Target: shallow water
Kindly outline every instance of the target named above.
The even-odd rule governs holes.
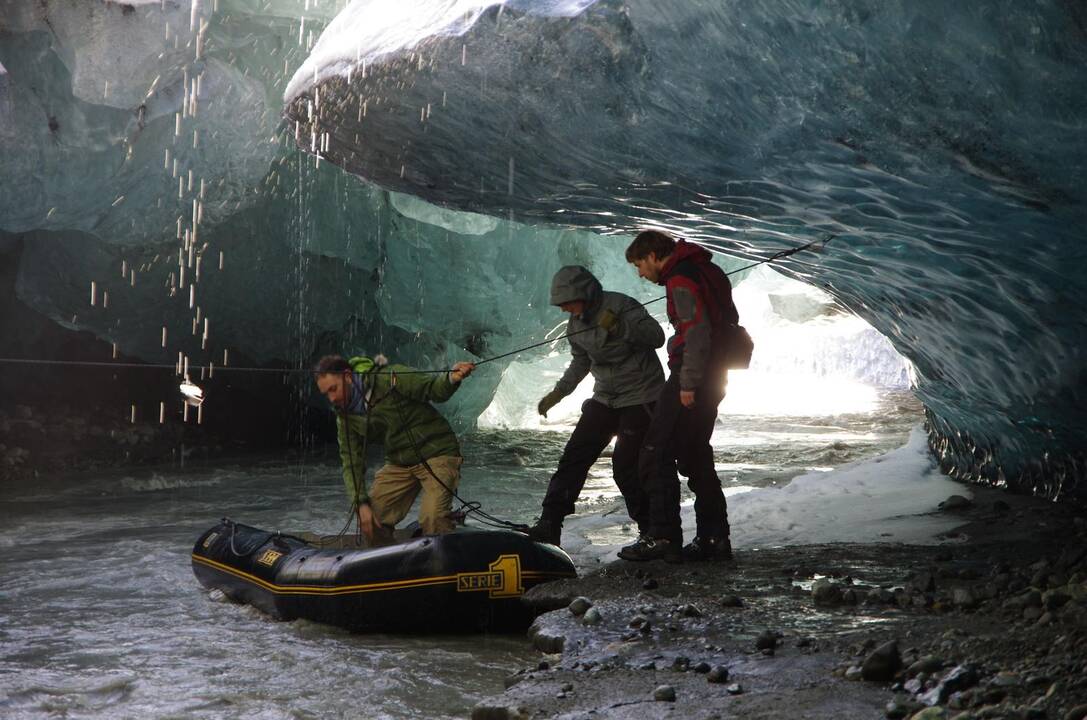
[[[277,623],[248,607],[219,602],[201,588],[191,573],[189,554],[195,538],[224,515],[268,529],[339,532],[348,512],[334,452],[323,456],[291,461],[275,458],[46,478],[0,488],[0,551],[0,715],[6,718],[160,717],[347,718],[465,717],[479,698],[501,692],[504,675],[537,659],[522,636],[423,637],[359,636],[306,622]],[[729,493],[781,483],[798,473],[872,456],[901,445],[919,417],[919,405],[906,393],[885,394],[872,412],[815,418],[722,415],[714,439],[718,469]],[[563,432],[487,431],[464,437],[466,464],[460,493],[499,517],[528,522],[534,517],[567,435]],[[594,467],[578,508],[590,536],[609,537],[631,533],[605,457]]]

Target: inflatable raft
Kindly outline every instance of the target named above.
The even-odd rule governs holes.
[[[198,538],[192,553],[193,572],[204,587],[221,590],[232,601],[249,604],[280,620],[306,619],[362,632],[499,632],[524,630],[531,623],[532,613],[519,599],[530,587],[556,579],[577,577],[571,559],[558,547],[534,542],[518,532],[464,529],[445,535],[415,538],[398,545],[370,549],[321,547],[324,543],[255,528],[225,519]]]

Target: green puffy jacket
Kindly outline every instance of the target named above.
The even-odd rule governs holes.
[[[337,411],[337,432],[345,486],[350,499],[368,500],[365,482],[365,460],[363,450],[366,439],[383,444],[387,464],[410,466],[437,456],[461,456],[458,440],[447,421],[430,403],[447,401],[460,385],[450,380],[448,373],[410,373],[413,369],[404,365],[375,365],[371,358],[353,357],[349,362],[356,373],[360,374],[367,393],[368,415],[346,415]]]

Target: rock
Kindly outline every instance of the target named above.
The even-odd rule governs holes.
[[[961,495],[953,494],[938,505],[938,509],[949,512],[956,512],[965,510],[971,508],[973,504],[969,499]]]
[[[893,640],[876,648],[864,661],[862,665],[862,676],[864,680],[875,682],[886,682],[892,680],[900,668],[902,663],[897,640]]]
[[[770,649],[772,650],[777,647],[778,639],[777,635],[773,632],[769,630],[764,630],[756,639],[755,645],[758,650]]]
[[[659,701],[674,702],[676,699],[676,691],[671,685],[661,685],[656,688],[653,693],[654,700]]]
[[[842,603],[842,592],[840,587],[827,578],[820,578],[813,583],[811,594],[814,602],[818,605],[830,606]]]
[[[1063,720],[1083,720],[1087,719],[1087,704],[1083,704],[1075,707],[1068,711],[1064,716]]]
[[[953,589],[952,602],[957,606],[963,608],[973,608],[977,603],[977,599],[973,592],[970,588],[960,588]]]
[[[684,656],[678,656],[673,659],[672,668],[673,670],[679,672],[687,672],[690,665],[690,659]]]
[[[854,666],[847,668],[844,674],[844,679],[852,681],[858,681],[863,679],[863,671],[861,666]]]
[[[723,665],[717,665],[710,670],[707,676],[707,682],[715,684],[719,684],[727,682],[729,678],[729,671],[727,667]]]
[[[533,646],[542,653],[549,654],[561,653],[565,645],[565,636],[560,634],[554,634],[544,629],[539,624],[534,624],[529,630],[529,635]]]
[[[947,717],[947,711],[941,707],[928,707],[910,716],[909,720],[945,720]]]
[[[739,683],[735,683],[728,686],[725,690],[731,695],[739,695],[744,692],[742,687]]]
[[[1017,687],[1022,684],[1019,676],[1015,673],[1008,671],[1000,671],[990,680],[990,684],[997,687]]]
[[[649,590],[654,590],[659,587],[659,583],[653,578],[649,578],[643,582],[642,589]]]
[[[702,674],[706,674],[710,672],[712,668],[708,662],[702,661],[695,665],[692,669],[695,673]]]
[[[574,599],[569,605],[568,608],[571,613],[576,616],[583,616],[593,605],[592,601],[585,597],[579,596]]]
[[[528,717],[528,713],[525,709],[518,707],[511,707],[500,705],[491,705],[481,704],[472,709],[471,720],[521,720]]]
[[[736,608],[743,607],[743,601],[739,596],[733,595],[726,595],[721,598],[719,603],[721,607],[728,608]]]
[[[680,614],[685,617],[698,618],[703,616],[702,612],[693,604],[689,604],[682,606],[679,610]]]
[[[584,625],[591,626],[599,624],[602,620],[601,614],[598,608],[594,607],[587,609],[582,617],[582,622]]]
[[[897,696],[885,706],[885,716],[890,720],[900,720],[924,708],[920,704],[908,697],[901,696]]]
[[[944,667],[944,662],[936,656],[930,655],[916,661],[909,666],[906,671],[908,676],[912,677],[922,673],[932,673],[937,672]]]
[[[966,665],[959,665],[948,672],[937,686],[923,695],[920,700],[929,706],[945,703],[952,693],[965,690],[978,684],[978,673],[973,667]]]

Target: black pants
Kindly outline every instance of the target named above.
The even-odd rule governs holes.
[[[649,504],[649,535],[680,543],[682,535],[679,507],[680,499],[677,469],[688,477],[688,486],[695,496],[694,505],[698,537],[728,537],[727,506],[715,468],[710,440],[716,420],[718,406],[724,396],[723,389],[714,381],[696,390],[695,407],[687,409],[680,403],[679,370],[675,369],[662,389],[651,424],[646,432],[639,460],[639,473]],[[721,372],[710,372],[708,376],[719,379]]]
[[[551,478],[543,503],[543,518],[558,521],[575,512],[575,503],[585,484],[589,470],[615,436],[616,442],[612,462],[614,480],[625,501],[629,516],[643,529],[646,522],[646,503],[638,472],[639,454],[644,434],[649,424],[653,405],[612,408],[594,400],[587,400],[582,407],[582,415],[565,447],[557,469]]]

